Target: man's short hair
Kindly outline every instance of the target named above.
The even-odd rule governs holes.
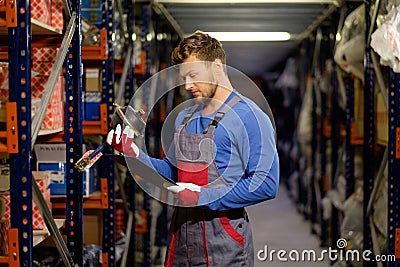
[[[184,38],[174,50],[172,54],[171,59],[173,65],[179,64],[188,58],[193,55],[199,59],[205,61],[210,61],[212,62],[216,59],[220,59],[223,64],[226,65],[226,55],[221,43],[216,39],[208,35],[198,31],[191,35]]]

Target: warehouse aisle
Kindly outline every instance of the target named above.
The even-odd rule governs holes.
[[[302,216],[297,212],[294,203],[289,197],[287,190],[281,185],[277,197],[273,200],[258,204],[247,208],[253,228],[253,233],[255,254],[255,267],[292,266],[300,267],[317,266],[329,266],[329,259],[325,256],[325,260],[321,262],[299,261],[297,262],[289,259],[289,253],[293,253],[291,258],[295,257],[296,253],[291,250],[299,251],[301,260],[301,254],[303,250],[315,250],[318,258],[321,250],[317,236],[310,234],[310,223],[304,220]],[[283,262],[278,260],[277,252],[274,254],[272,263],[270,257],[266,258],[265,251],[268,251],[267,255],[273,250],[278,251],[282,249],[286,251],[285,257],[289,261]],[[260,260],[256,255],[259,254]],[[260,254],[259,250],[263,250]],[[267,250],[265,248],[267,245]]]

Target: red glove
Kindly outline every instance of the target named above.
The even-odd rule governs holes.
[[[169,186],[166,187],[168,190],[174,193],[175,198],[177,198],[179,203],[183,206],[197,206],[198,201],[200,193],[201,187],[192,183],[188,183],[178,182],[177,185]]]
[[[174,194],[176,199],[177,198],[180,203],[184,206],[197,206],[198,201],[200,193],[200,192],[193,191],[189,189],[185,189],[181,191],[175,194]]]
[[[132,129],[131,130],[129,126],[126,126],[121,136],[121,131],[122,129],[120,124],[118,124],[115,129],[116,130],[113,129],[108,133],[107,138],[107,143],[110,145],[119,152],[122,153],[127,156],[132,156],[137,158],[139,155],[139,151],[140,151],[136,144],[132,141],[134,141],[134,133]]]

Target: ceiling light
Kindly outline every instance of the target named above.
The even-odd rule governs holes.
[[[285,41],[290,40],[291,36],[288,32],[204,32],[206,33],[213,37],[222,42],[225,41]]]

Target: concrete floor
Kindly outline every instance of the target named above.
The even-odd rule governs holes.
[[[290,259],[296,257],[296,252],[290,252],[293,250],[299,252],[300,258],[303,250],[315,250],[319,258],[321,250],[317,236],[311,234],[310,222],[304,220],[302,216],[297,212],[294,203],[289,197],[287,190],[281,185],[276,199],[272,200],[249,207],[247,209],[252,224],[255,255],[255,263],[254,267],[296,266],[296,267],[325,266],[330,266],[328,257],[321,257],[325,259],[319,262],[305,261],[295,261]],[[265,259],[265,246],[267,246],[268,255],[272,250],[278,251],[282,249],[287,252],[283,257],[289,260],[285,262],[279,261],[277,253],[273,254],[272,262],[269,257]],[[257,258],[257,254],[261,249],[263,252],[259,253],[261,260]]]

